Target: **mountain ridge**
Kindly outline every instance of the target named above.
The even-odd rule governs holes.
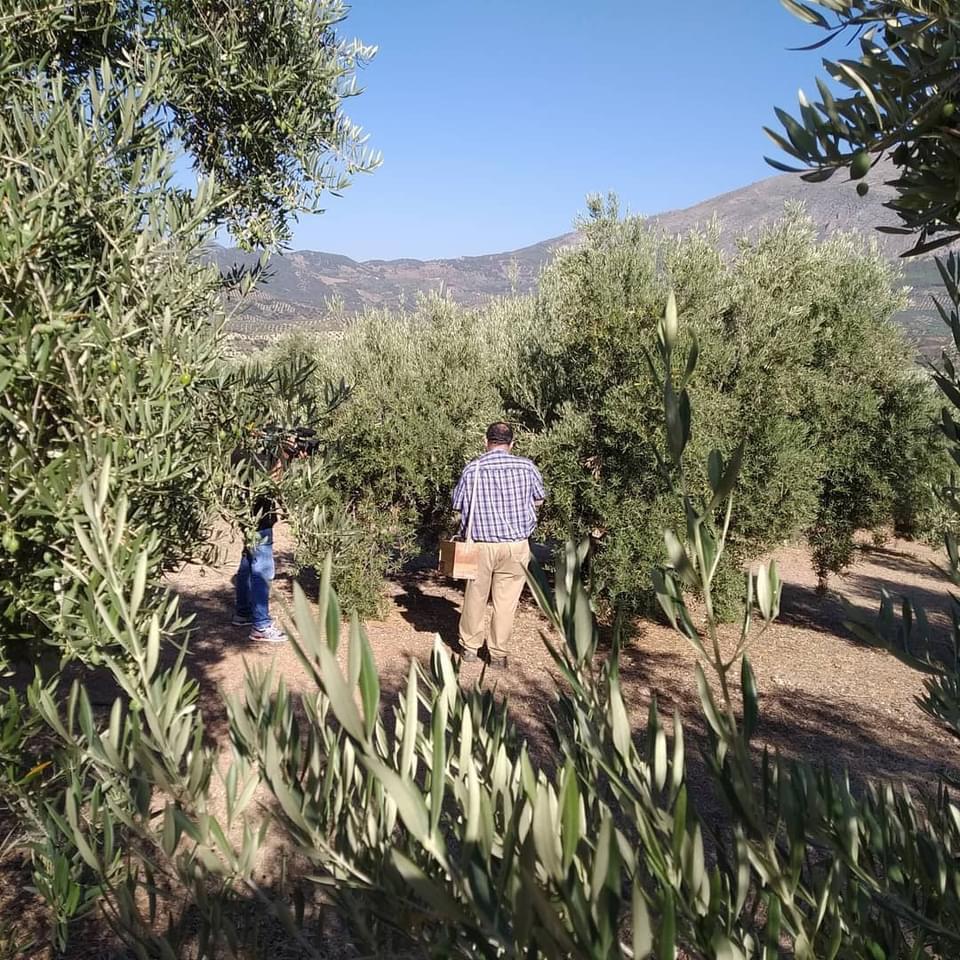
[[[439,292],[464,305],[477,306],[497,296],[533,291],[541,270],[556,250],[576,242],[576,230],[515,249],[487,254],[425,260],[410,258],[355,260],[344,255],[322,251],[296,250],[272,257],[266,281],[261,282],[228,324],[233,337],[258,347],[290,329],[319,330],[341,327],[350,315],[367,309],[407,307],[422,293]],[[772,176],[683,208],[647,217],[651,227],[669,235],[684,234],[715,221],[720,225],[722,247],[732,250],[738,237],[749,237],[782,214],[786,204],[801,201],[822,237],[840,229],[872,236],[890,260],[897,260],[912,238],[876,232],[876,225],[896,225],[895,215],[882,205],[896,192],[884,182],[894,175],[890,165],[877,165],[865,179],[870,188],[865,198],[856,193],[856,184],[837,175],[824,183],[812,184],[791,173]],[[914,287],[913,303],[900,319],[917,343],[936,334],[930,292],[937,282],[930,257],[903,261],[906,282]],[[223,269],[256,263],[256,256],[218,245],[211,248],[210,257]]]

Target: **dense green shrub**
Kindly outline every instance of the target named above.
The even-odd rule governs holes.
[[[0,133],[5,158],[4,201],[0,205],[0,443],[6,455],[0,474],[0,523],[4,530],[0,566],[1,651],[23,656],[23,643],[38,639],[75,651],[88,642],[73,615],[69,566],[85,562],[71,528],[81,483],[109,458],[129,497],[131,521],[155,528],[162,539],[158,561],[187,557],[203,537],[208,496],[204,467],[210,423],[203,417],[202,386],[216,359],[219,275],[189,258],[202,236],[196,220],[207,210],[207,198],[171,194],[160,186],[173,167],[150,128],[135,129],[132,137],[119,133],[122,116],[141,124],[152,103],[153,85],[141,90],[110,89],[85,126],[78,126],[79,104],[49,78],[24,89],[7,79],[0,87],[5,117]],[[125,150],[141,158],[135,166],[121,161]]]
[[[931,384],[913,371],[908,345],[889,319],[901,302],[895,275],[876,248],[843,234],[818,242],[811,222],[794,208],[751,241],[742,240],[729,258],[721,256],[717,229],[679,239],[657,237],[639,218],[622,219],[596,202],[579,246],[559,253],[542,277],[523,365],[503,387],[509,410],[527,426],[530,447],[552,492],[544,511],[544,531],[559,537],[571,528],[596,540],[595,587],[610,599],[641,605],[650,598],[638,584],[637,571],[651,568],[657,554],[660,528],[679,519],[657,463],[659,397],[649,380],[647,355],[655,340],[650,318],[662,310],[667,283],[672,284],[699,348],[701,377],[691,395],[699,426],[690,441],[700,463],[713,447],[730,451],[742,440],[747,451],[737,519],[731,534],[724,607],[737,598],[733,571],[742,559],[788,538],[809,533],[821,578],[849,562],[855,531],[895,521],[902,530],[916,529],[918,492],[943,470],[944,455],[932,425],[935,408]]]
[[[339,3],[251,5],[242,2],[147,5],[26,1],[5,4],[0,14],[0,444],[0,655],[27,655],[27,644],[46,643],[59,652],[90,654],[97,641],[76,618],[73,571],[89,562],[72,531],[82,485],[110,463],[114,495],[126,497],[128,529],[152,529],[160,541],[151,556],[158,569],[191,555],[206,540],[206,526],[223,486],[225,436],[233,435],[236,410],[217,401],[237,395],[217,370],[222,291],[245,283],[241,277],[224,278],[202,261],[203,246],[224,225],[242,242],[269,244],[285,237],[292,212],[317,206],[319,190],[343,186],[346,173],[370,166],[359,132],[341,112],[354,69],[369,51],[338,39],[334,28],[346,9]],[[199,177],[194,191],[176,185],[190,162]]]
[[[335,28],[346,11],[341,2],[250,4],[240,0],[152,4],[24,0],[0,5],[0,451],[0,812],[5,840],[22,841],[17,828],[30,830],[40,890],[57,922],[92,909],[112,869],[75,893],[94,875],[85,848],[54,849],[49,824],[77,814],[63,803],[63,787],[75,771],[51,763],[49,741],[31,742],[39,705],[59,692],[57,662],[73,659],[73,676],[89,676],[76,661],[136,664],[155,673],[162,644],[185,629],[160,581],[166,568],[206,547],[214,511],[235,515],[240,490],[230,457],[247,418],[263,411],[265,382],[224,372],[219,363],[224,292],[244,292],[252,276],[222,275],[204,262],[205,245],[224,227],[244,246],[269,246],[286,238],[293,213],[317,208],[320,190],[344,187],[347,174],[371,167],[360,133],[342,113],[355,69],[370,51],[338,37]],[[50,684],[29,704],[6,668],[13,658],[41,667]],[[143,797],[163,781],[154,768],[134,774],[128,765],[129,782]],[[180,682],[154,694],[190,712],[178,694],[195,688]],[[82,721],[70,734],[89,743],[91,707],[84,692]],[[110,517],[109,532],[83,521],[93,515]],[[120,572],[102,560],[107,556],[129,560]],[[166,709],[153,700],[148,727]],[[146,703],[128,686],[136,710]]]

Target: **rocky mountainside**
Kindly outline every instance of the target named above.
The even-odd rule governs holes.
[[[368,308],[411,305],[420,293],[440,290],[457,302],[472,306],[499,295],[533,290],[541,269],[557,248],[576,242],[576,233],[567,233],[518,250],[479,256],[424,261],[413,259],[355,261],[347,257],[324,252],[296,251],[272,258],[267,277],[231,321],[231,329],[237,338],[260,344],[291,328],[315,330],[339,326],[348,316]],[[863,199],[856,194],[855,185],[839,174],[823,184],[810,184],[791,174],[774,176],[686,208],[650,217],[651,225],[669,234],[685,233],[716,218],[721,227],[723,244],[731,247],[737,237],[754,234],[761,224],[778,218],[787,202],[801,201],[823,235],[838,229],[855,230],[875,236],[893,261],[909,246],[909,238],[875,232],[876,224],[895,224],[895,217],[882,205],[894,192],[882,182],[891,172],[878,166],[867,176],[871,191]],[[901,318],[914,340],[929,349],[928,338],[941,339],[938,322],[933,320],[930,291],[937,281],[931,258],[903,261],[906,281],[914,288],[913,306]],[[251,257],[235,249],[216,246],[210,253],[222,269],[253,262]]]
[[[233,333],[266,339],[294,326],[306,329],[324,329],[339,326],[346,317],[369,308],[400,308],[414,303],[418,294],[439,290],[461,304],[477,305],[499,295],[532,290],[540,271],[557,247],[575,241],[572,233],[514,251],[480,256],[424,261],[411,259],[356,261],[341,255],[310,251],[296,251],[271,259],[265,281],[261,281],[230,324]],[[255,263],[257,259],[236,249],[214,246],[212,256],[222,269]]]
[[[716,196],[691,207],[654,216],[650,219],[669,234],[684,233],[717,217],[721,225],[725,242],[731,244],[738,236],[754,234],[760,225],[780,217],[787,202],[801,202],[823,235],[836,230],[850,230],[874,235],[893,258],[909,247],[910,238],[879,233],[874,229],[878,225],[897,225],[897,217],[882,205],[893,196],[895,191],[883,182],[894,175],[891,166],[883,164],[874,168],[865,179],[871,189],[865,197],[857,196],[855,184],[839,173],[829,180],[818,184],[805,182],[798,175],[784,174],[770,177],[734,191]]]

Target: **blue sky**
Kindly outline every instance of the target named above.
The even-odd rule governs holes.
[[[822,52],[800,53],[786,50],[818,39],[820,33],[795,19],[775,0],[688,0],[682,4],[633,0],[408,0],[355,0],[342,32],[380,46],[376,60],[360,74],[366,92],[348,103],[350,117],[363,125],[385,162],[374,174],[357,179],[341,198],[329,197],[325,214],[303,218],[295,230],[293,247],[341,253],[358,259],[452,257],[513,249],[568,231],[588,193],[615,191],[628,211],[645,214],[686,206],[773,174],[762,158],[774,149],[760,128],[772,124],[774,104],[792,110],[799,86],[812,93]]]

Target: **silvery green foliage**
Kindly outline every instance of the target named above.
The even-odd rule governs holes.
[[[253,5],[240,1],[107,4],[86,0],[67,6],[45,0],[14,0],[1,10],[5,75],[4,106],[29,105],[34,79],[50,89],[39,96],[63,98],[68,112],[103,101],[109,111],[119,106],[112,94],[140,92],[136,99],[143,107],[112,118],[99,146],[118,149],[126,162],[135,162],[138,138],[147,132],[171,152],[180,149],[199,175],[215,184],[216,197],[203,209],[202,221],[225,223],[244,244],[269,247],[289,237],[289,220],[298,211],[318,211],[323,193],[344,190],[352,175],[375,167],[379,158],[367,149],[362,131],[344,115],[344,101],[360,92],[355,72],[376,53],[375,48],[341,36],[339,28],[349,9],[341,0],[297,0]],[[173,184],[159,179],[155,186],[175,195]],[[75,112],[76,123],[82,128],[87,118]]]
[[[238,431],[270,382],[223,369],[220,345],[225,290],[249,290],[253,274],[221,275],[203,261],[204,245],[224,226],[244,244],[270,246],[283,240],[295,211],[315,208],[322,190],[342,188],[346,176],[376,164],[342,110],[357,68],[372,51],[337,36],[346,7],[337,2],[225,3],[59,3],[25,0],[0,7],[0,443],[0,670],[10,658],[36,664],[44,671],[29,705],[5,682],[0,704],[0,806],[15,811],[34,846],[37,886],[51,904],[60,939],[66,919],[91,908],[114,875],[118,851],[134,850],[145,803],[155,787],[177,797],[189,795],[173,771],[186,752],[198,758],[192,739],[194,687],[182,670],[158,674],[158,652],[183,626],[159,582],[165,568],[205,548],[214,510],[231,515],[237,500],[229,459]],[[82,683],[76,686],[58,727],[54,670],[63,659],[110,666],[135,707],[128,718],[118,709],[101,737]],[[202,794],[205,768],[193,760],[183,782]],[[131,757],[144,742],[165,751],[162,761]],[[64,752],[54,752],[43,730],[70,734]],[[123,794],[98,764],[117,764]]]
[[[954,0],[781,0],[789,10],[824,33],[812,46],[821,47],[836,39],[847,40],[854,55],[823,63],[833,83],[817,78],[818,98],[811,100],[801,92],[798,117],[776,110],[783,133],[767,130],[774,143],[792,159],[812,168],[803,178],[814,182],[827,179],[840,169],[849,169],[850,178],[861,180],[880,158],[889,158],[895,169],[888,182],[897,192],[887,205],[899,215],[902,227],[883,227],[885,232],[917,237],[911,254],[926,252],[960,238],[960,205],[956,192],[960,166],[954,146],[960,115],[957,110],[955,75],[960,22]],[[788,171],[802,169],[768,159],[773,166]]]
[[[435,541],[449,519],[449,492],[464,462],[479,451],[484,425],[504,416],[519,426],[517,452],[534,457],[551,492],[540,513],[539,537],[562,540],[571,532],[593,538],[592,584],[603,615],[620,601],[648,611],[655,599],[646,578],[636,576],[658,560],[662,528],[684,523],[679,503],[658,471],[653,450],[664,443],[657,395],[643,349],[653,347],[668,284],[674,285],[687,330],[699,337],[701,374],[695,386],[699,429],[692,439],[690,481],[707,490],[706,462],[711,449],[747,444],[733,525],[715,582],[718,611],[737,617],[740,590],[739,563],[788,539],[809,535],[818,571],[824,579],[850,561],[856,530],[896,523],[926,529],[924,497],[938,475],[947,473],[947,458],[932,419],[936,393],[926,377],[914,374],[909,345],[890,319],[903,300],[897,275],[875,246],[848,234],[819,239],[814,224],[795,207],[726,257],[716,228],[677,239],[661,237],[638,217],[619,219],[614,207],[595,206],[576,246],[559,252],[540,278],[537,297],[509,298],[471,309],[432,295],[421,299],[409,313],[373,310],[320,337],[287,337],[268,352],[271,363],[308,356],[318,364],[318,377],[345,377],[354,389],[350,398],[325,425],[324,436],[342,454],[329,485],[301,488],[293,521],[330,507],[331,490],[352,517],[351,536],[298,537],[298,555],[315,566],[334,548],[336,588],[347,606],[369,615],[382,597],[382,577],[393,564]]]
[[[708,739],[703,759],[728,816],[719,822],[701,819],[686,784],[685,737],[677,714],[669,735],[653,699],[642,738],[631,727],[619,671],[619,637],[602,647],[587,584],[587,545],[570,544],[561,556],[554,590],[535,570],[530,583],[549,623],[548,643],[562,679],[553,706],[557,764],[530,754],[504,702],[482,686],[464,689],[446,648],[437,643],[428,669],[412,664],[405,684],[385,702],[370,644],[356,617],[341,650],[341,613],[326,565],[316,610],[298,591],[294,648],[313,685],[295,697],[273,667],[249,669],[244,689],[228,703],[232,757],[218,759],[210,750],[181,655],[170,669],[160,665],[159,636],[177,618],[174,603],[144,612],[139,598],[155,541],[118,536],[123,514],[110,512],[107,480],[83,493],[84,515],[76,525],[93,573],[82,577],[82,616],[109,624],[124,655],[106,661],[125,694],[105,717],[95,716],[80,686],[61,705],[39,684],[31,698],[54,746],[51,766],[31,773],[58,788],[37,795],[26,780],[17,798],[35,824],[36,883],[61,921],[96,907],[139,957],[267,955],[263,924],[275,924],[300,956],[322,956],[346,938],[367,956],[406,952],[447,957],[678,957],[911,958],[954,955],[960,946],[960,812],[944,790],[926,807],[902,788],[880,783],[859,792],[843,777],[760,753],[752,743],[763,732],[756,682],[745,651],[779,611],[779,584],[775,565],[760,566],[746,578],[742,633],[733,648],[718,641],[711,583],[732,513],[741,451],[709,457],[710,494],[702,499],[686,487],[686,446],[696,423],[687,387],[696,366],[696,347],[682,338],[671,297],[650,361],[664,404],[667,443],[661,464],[684,507],[685,529],[665,534],[666,560],[652,578],[665,615],[698,652],[697,680]],[[284,875],[265,885],[255,868],[270,831],[293,855]],[[695,616],[686,603],[692,592],[702,597],[707,616]],[[324,924],[320,903],[339,919]]]
[[[288,236],[288,220],[299,210],[315,209],[322,191],[342,189],[349,174],[375,166],[359,132],[343,115],[343,99],[355,92],[355,70],[373,51],[341,39],[335,29],[347,9],[338,1],[262,3],[59,3],[25,0],[0,8],[0,434],[5,455],[0,473],[0,656],[33,657],[38,642],[70,656],[94,657],[100,637],[86,634],[76,617],[76,587],[67,566],[84,562],[72,535],[80,486],[110,457],[114,470],[112,490],[126,493],[130,525],[155,530],[164,564],[192,555],[207,538],[207,523],[222,486],[215,446],[226,439],[240,410],[218,406],[226,376],[219,367],[224,288],[249,288],[253,275],[222,276],[203,260],[203,247],[224,226],[247,245],[274,245]],[[191,164],[197,175],[192,190],[184,187]]]
[[[322,423],[321,434],[333,454],[326,484],[305,483],[287,492],[297,546],[297,560],[320,568],[327,553],[333,550],[335,587],[344,605],[367,616],[382,608],[384,575],[447,531],[451,487],[466,461],[481,451],[483,432],[489,423],[504,416],[496,379],[515,367],[530,321],[531,303],[518,299],[496,301],[476,309],[461,307],[435,294],[420,297],[409,313],[374,309],[347,322],[342,330],[310,340],[286,338],[269,351],[267,363],[282,364],[308,356],[317,364],[316,381],[344,377],[352,387],[350,400]],[[300,529],[317,509],[330,511],[338,506],[351,520],[343,529],[313,537]],[[521,437],[518,452],[522,452],[526,441]]]
[[[30,690],[30,714],[42,723],[47,736],[36,746],[40,760],[25,775],[6,778],[3,784],[5,797],[18,815],[32,853],[36,888],[50,907],[54,942],[65,946],[68,921],[100,907],[123,938],[159,956],[176,956],[178,914],[167,912],[167,946],[152,946],[158,899],[167,890],[178,890],[174,904],[183,904],[181,887],[194,890],[190,902],[203,913],[208,893],[219,911],[220,898],[210,884],[210,869],[234,821],[249,801],[249,780],[242,765],[234,766],[226,795],[227,813],[222,826],[208,817],[207,797],[215,767],[215,751],[203,742],[203,723],[196,710],[197,684],[187,675],[182,649],[172,666],[160,666],[161,645],[184,627],[174,596],[163,595],[147,605],[144,597],[159,556],[157,535],[127,527],[127,501],[122,493],[111,507],[108,461],[97,486],[82,488],[83,514],[74,520],[74,532],[85,559],[70,569],[76,580],[75,614],[92,632],[107,631],[114,643],[102,651],[102,661],[122,690],[107,718],[94,712],[85,684],[75,680],[64,702],[55,683],[38,679]]]
[[[789,539],[805,536],[812,541],[815,567],[823,580],[849,563],[856,530],[920,520],[924,489],[948,469],[942,443],[930,421],[937,406],[929,378],[916,376],[909,346],[890,318],[903,302],[898,276],[876,247],[861,237],[839,233],[821,239],[812,221],[795,205],[754,236],[738,238],[733,250],[724,255],[718,226],[679,238],[662,237],[639,217],[619,218],[615,204],[595,203],[577,245],[559,252],[541,277],[531,338],[523,346],[523,365],[504,390],[510,413],[528,429],[525,442],[544,474],[550,494],[541,515],[541,534],[563,539],[571,528],[594,539],[593,581],[597,600],[650,606],[649,583],[635,574],[657,562],[663,528],[684,524],[681,506],[658,470],[654,451],[664,445],[658,389],[650,377],[646,353],[655,346],[657,320],[672,287],[684,317],[684,338],[697,334],[700,376],[692,390],[698,407],[698,429],[690,439],[688,481],[693,489],[709,490],[706,466],[712,448],[731,450],[744,440],[748,452],[739,479],[737,507],[715,583],[718,610],[735,619],[739,603],[739,564]]]

